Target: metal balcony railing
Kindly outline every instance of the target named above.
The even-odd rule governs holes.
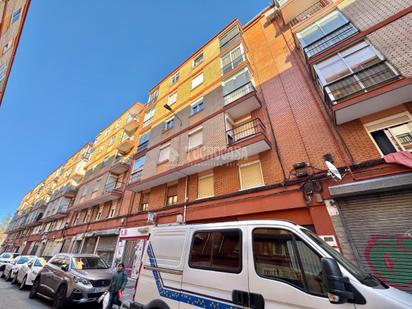
[[[229,72],[238,66],[244,61],[246,60],[245,54],[243,54],[234,59],[229,63],[222,67],[221,71],[223,75]]]
[[[309,18],[324,7],[326,6],[320,1],[313,4],[313,5],[307,8],[307,9],[300,13],[290,21],[289,21],[288,25],[291,27],[295,26],[296,24]],[[287,2],[288,1],[281,1],[284,3],[280,3],[281,5]]]
[[[117,181],[112,181],[108,183],[107,183],[104,188],[104,192],[106,193],[110,193],[121,192],[123,187],[124,187],[125,183]]]
[[[255,91],[255,89],[252,83],[250,82],[236,89],[228,94],[224,96],[224,105],[225,105],[229,104],[246,95],[250,93]]]
[[[332,46],[333,46],[351,36],[359,32],[350,22],[348,22],[330,33],[321,38],[320,38],[304,48],[304,52],[308,58],[310,58],[318,54]]]
[[[265,127],[264,125],[258,117],[247,122],[241,124],[230,129],[226,131],[228,145],[231,145],[238,142],[265,132]]]
[[[396,79],[401,76],[384,60],[343,77],[325,86],[324,87],[324,92],[325,100],[328,105],[334,105],[342,100],[377,87]]]

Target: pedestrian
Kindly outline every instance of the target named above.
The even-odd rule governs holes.
[[[127,283],[127,276],[124,269],[124,264],[120,262],[117,266],[117,270],[112,279],[109,287],[110,299],[109,303],[106,309],[112,309],[112,306],[115,305],[121,306],[122,303],[119,294],[121,295],[125,288]]]

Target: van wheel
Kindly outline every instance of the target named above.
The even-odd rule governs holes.
[[[22,279],[22,283],[21,281],[19,288],[20,290],[24,290],[24,289],[26,285],[27,275]]]
[[[33,283],[33,285],[31,289],[29,294],[29,298],[32,299],[37,297],[38,290],[39,290],[40,283],[40,279],[38,276]]]
[[[145,307],[144,305],[144,309],[170,309],[170,308],[164,301],[157,299],[150,301]]]
[[[53,309],[62,309],[65,307],[66,301],[66,297],[67,287],[64,285],[63,285],[59,287],[56,293],[55,298],[53,304]]]

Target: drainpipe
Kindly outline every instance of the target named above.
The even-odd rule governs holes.
[[[187,223],[186,222],[187,205],[188,199],[188,175],[186,175],[185,180],[185,199],[184,203],[183,220],[183,224]]]

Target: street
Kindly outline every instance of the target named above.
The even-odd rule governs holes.
[[[0,279],[0,309],[48,309],[52,308],[52,303],[46,300],[41,298],[31,299],[28,298],[30,288],[26,288],[24,291],[20,291],[17,286],[13,285],[9,282],[5,281],[4,279]],[[74,305],[67,308],[89,308],[93,306],[87,305]],[[97,305],[92,308],[101,308]]]

